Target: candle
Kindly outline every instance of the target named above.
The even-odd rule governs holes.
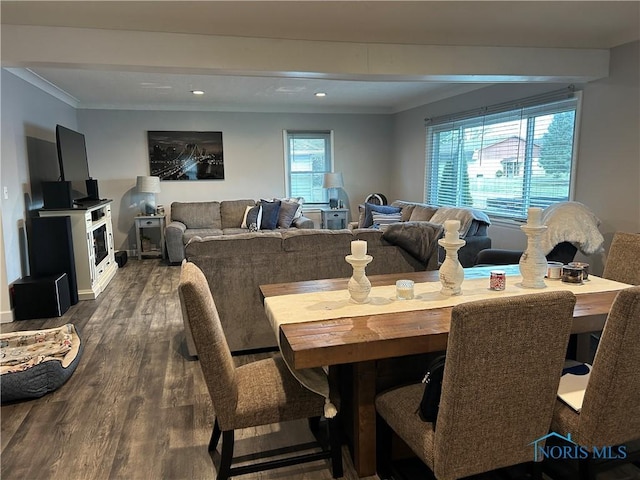
[[[455,242],[459,240],[459,232],[460,224],[459,220],[447,220],[444,222],[445,234],[445,240],[448,242]]]
[[[367,242],[360,240],[356,240],[351,242],[351,252],[352,256],[358,259],[364,259],[367,252]]]
[[[542,208],[536,207],[532,207],[528,209],[528,225],[531,226],[540,226],[542,223]]]

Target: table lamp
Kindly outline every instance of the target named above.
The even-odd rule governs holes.
[[[340,172],[330,172],[324,174],[323,184],[323,188],[327,188],[329,191],[329,202],[330,208],[338,208],[338,194],[337,189],[344,187],[342,173]]]
[[[145,195],[145,199],[143,213],[147,215],[156,215],[156,201],[155,194],[160,192],[160,178],[157,176],[137,176],[137,191]]]

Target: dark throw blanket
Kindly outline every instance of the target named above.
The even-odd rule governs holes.
[[[425,265],[426,270],[436,270],[438,267],[438,245],[437,241],[440,237],[443,231],[443,225],[422,221],[404,222],[389,224],[386,228],[383,234],[383,238],[389,242],[402,248]]]

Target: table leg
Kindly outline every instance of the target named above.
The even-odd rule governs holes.
[[[354,363],[353,376],[353,426],[354,438],[353,455],[354,466],[359,477],[371,476],[376,474],[376,413],[374,404],[376,387],[376,369],[374,361]]]

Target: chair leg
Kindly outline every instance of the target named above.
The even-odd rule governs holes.
[[[542,480],[543,478],[543,473],[542,462],[531,462],[530,467],[530,475],[533,480]]]
[[[308,420],[309,428],[314,435],[316,435],[319,430],[320,423],[321,417],[317,416],[319,417],[310,417]]]
[[[217,480],[228,480],[230,477],[234,446],[234,430],[223,431],[223,441],[221,451],[221,462],[218,471]]]
[[[580,480],[596,480],[596,469],[594,463],[588,458],[579,461],[579,476]]]
[[[341,432],[339,425],[339,419],[335,417],[333,418],[327,419],[331,452],[331,461],[333,478],[339,478],[343,476],[343,472]]]
[[[211,452],[215,451],[221,435],[221,430],[217,419],[216,417],[214,424],[214,426],[210,440],[208,448],[208,451]]]
[[[377,473],[381,480],[392,478],[391,459],[392,461],[392,430],[381,416],[377,414],[376,423],[376,441]]]

